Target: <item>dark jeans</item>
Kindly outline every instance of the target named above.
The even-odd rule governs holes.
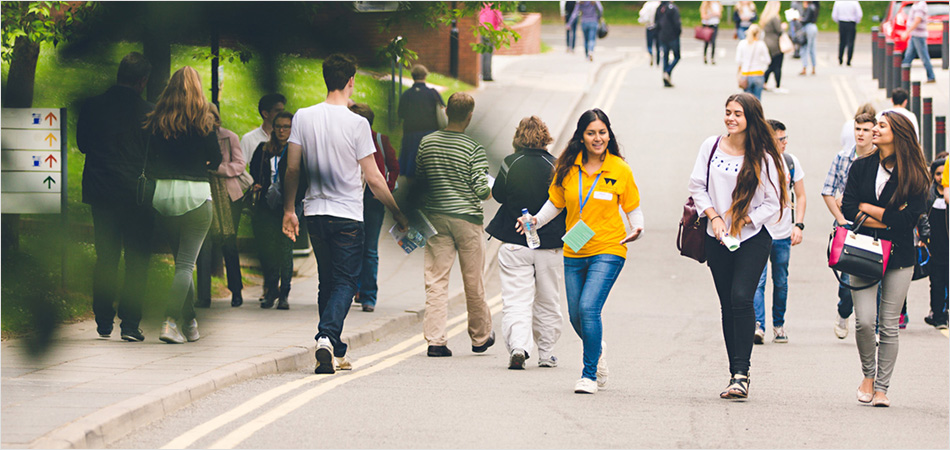
[[[399,158],[400,173],[408,178],[414,176],[416,165],[416,157],[421,139],[436,130],[429,130],[418,132],[404,132],[402,140],[402,145]]]
[[[283,214],[281,210],[275,211],[269,209],[265,206],[256,206],[252,218],[252,223],[257,251],[262,270],[263,278],[264,297],[268,299],[275,299],[279,296],[287,296],[290,292],[293,273],[293,242],[282,231],[282,222]]]
[[[577,28],[578,21],[574,20],[576,21],[571,26],[566,29],[566,45],[569,50],[573,51],[575,47],[576,42]],[[569,15],[565,19],[566,25],[568,25],[567,22]]]
[[[485,37],[481,37],[481,43],[490,49],[481,55],[482,61],[482,79],[485,81],[493,81],[492,74],[491,64],[493,52],[493,46],[491,40]]]
[[[729,362],[730,374],[742,373],[748,375],[755,329],[754,297],[759,278],[769,258],[772,238],[764,227],[757,235],[741,243],[741,247],[732,253],[716,239],[706,235],[706,244],[707,264],[711,270],[721,307],[722,326]]]
[[[121,253],[125,250],[125,277],[123,281],[121,293],[118,297],[118,313],[122,329],[137,330],[142,317],[142,299],[146,288],[148,267],[151,255],[151,240],[154,224],[154,215],[150,210],[133,206],[92,205],[96,259],[93,282],[93,309],[98,329],[111,332],[116,314],[114,306],[118,291],[118,266]]]
[[[194,302],[195,288],[193,276],[198,255],[211,224],[213,205],[207,200],[204,204],[180,216],[161,216],[161,222],[169,237],[169,243],[174,256],[175,270],[167,301],[165,315],[183,323],[195,318]]]
[[[210,302],[211,296],[211,274],[214,264],[213,259],[215,246],[220,248],[224,258],[227,278],[227,286],[233,295],[241,295],[243,288],[239,255],[237,245],[237,234],[224,238],[217,236],[210,236],[204,242],[199,253],[197,263],[197,297],[200,302]],[[239,226],[244,201],[239,200],[231,203],[232,218],[236,231]]]
[[[377,302],[378,285],[377,280],[379,260],[378,255],[378,243],[385,214],[385,206],[373,196],[371,190],[367,187],[364,194],[364,247],[362,255],[362,267],[358,285],[358,290],[360,297],[360,302],[364,305],[375,306]]]
[[[668,42],[660,42],[660,48],[662,53],[664,72],[671,75],[673,69],[680,59],[680,40],[678,39]],[[670,63],[669,56],[672,51],[674,59]]]
[[[856,32],[856,23],[841,21],[839,24],[839,42],[838,55],[839,65],[843,63],[844,50],[847,49],[847,64],[850,65],[851,63],[854,47]]]
[[[775,74],[776,84],[776,88],[780,88],[781,86],[782,67],[784,58],[784,53],[780,53],[777,55],[773,55],[769,66],[764,74],[764,83],[767,83],[771,74]]]
[[[931,257],[930,294],[930,303],[935,323],[946,323],[948,319],[948,247],[947,210],[933,208],[930,213],[931,235],[930,245]]]
[[[357,289],[361,266],[364,238],[363,222],[331,216],[306,216],[312,246],[318,263],[318,308],[319,316],[318,333],[315,338],[328,337],[334,348],[334,355],[338,357],[346,356],[347,345],[341,340],[343,324]]]
[[[657,34],[658,30],[654,27],[652,28],[647,28],[646,31],[647,50],[651,56],[651,59],[655,58],[657,65],[660,65],[661,58],[660,43]]]
[[[715,61],[716,42],[718,34],[718,25],[702,25],[707,28],[712,28],[713,32],[710,41],[704,43],[704,62],[706,57],[708,47],[711,47],[711,60]]]

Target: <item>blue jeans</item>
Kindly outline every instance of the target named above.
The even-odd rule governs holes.
[[[174,255],[175,269],[165,315],[182,322],[186,322],[195,318],[194,302],[195,294],[195,288],[193,276],[199,252],[201,248],[211,224],[213,212],[211,201],[207,201],[200,206],[179,216],[161,216],[161,222],[169,237],[169,243]]]
[[[658,29],[654,27],[652,28],[646,28],[646,45],[648,53],[651,55],[651,60],[655,55],[658,66],[660,54],[659,49],[659,41],[657,37]],[[654,47],[657,49],[656,53],[654,56]]]
[[[753,95],[758,99],[761,100],[761,94],[763,90],[765,79],[764,75],[756,75],[754,76],[747,76],[748,84],[744,91]]]
[[[660,47],[663,58],[663,64],[664,72],[671,75],[672,70],[677,64],[680,59],[680,42],[678,38],[677,40],[666,42],[660,41]],[[672,50],[673,55],[673,59],[670,63],[669,55]]]
[[[318,263],[318,308],[319,316],[318,333],[315,338],[328,337],[334,348],[334,356],[345,357],[347,346],[341,339],[343,325],[356,291],[360,273],[364,239],[363,223],[355,220],[323,215],[323,216],[306,216],[312,246]]]
[[[846,319],[850,317],[853,312],[853,301],[850,288],[848,288],[842,284],[839,284],[838,293],[839,300],[837,305],[837,309],[839,316]],[[850,284],[850,275],[841,272],[841,282]]]
[[[788,286],[787,279],[791,242],[790,238],[773,240],[770,255],[772,270],[773,289],[772,310],[773,327],[780,327],[784,325],[784,315],[786,310]],[[754,305],[756,320],[761,329],[765,329],[765,301],[764,297],[768,271],[768,264],[762,271],[754,298]]]
[[[907,49],[906,47],[902,64],[906,65],[910,65],[915,58],[919,57],[922,61],[926,71],[928,81],[935,79],[935,75],[931,61],[925,37],[911,37],[908,41]]]
[[[575,20],[573,24],[566,30],[566,45],[569,50],[573,51],[575,47],[577,31],[577,21]]]
[[[585,56],[590,56],[594,50],[597,37],[597,33],[598,23],[594,21],[582,21],[581,26],[585,41]]]
[[[816,66],[816,42],[818,34],[818,30],[817,25],[813,23],[806,24],[803,29],[805,33],[806,39],[801,57],[803,68],[809,67],[808,60],[810,56],[811,59],[811,66],[814,70]]]
[[[363,305],[376,306],[378,287],[377,283],[378,265],[378,243],[385,214],[385,206],[373,196],[371,190],[367,187],[364,194],[364,247],[362,255],[362,267],[358,284],[359,299]]]
[[[601,313],[611,288],[618,276],[625,262],[625,258],[615,255],[603,254],[580,258],[564,258],[566,292],[570,321],[575,331],[583,343],[583,359],[584,365],[582,377],[595,380],[598,361],[600,357],[603,331]]]
[[[737,26],[736,30],[737,38],[740,41],[745,39],[746,35],[746,33],[749,27],[747,26]]]

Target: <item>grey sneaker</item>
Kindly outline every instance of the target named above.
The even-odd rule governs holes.
[[[510,355],[508,369],[513,370],[524,370],[525,368],[526,352],[522,349],[513,349]]]
[[[607,380],[608,380],[609,370],[606,359],[606,343],[602,341],[602,349],[601,354],[598,361],[597,369],[595,374],[597,378],[596,383],[598,389],[602,390],[606,388]]]
[[[783,325],[779,327],[773,327],[773,343],[788,343],[788,338]]]
[[[317,339],[315,355],[316,363],[314,373],[319,374],[331,374],[335,373],[333,362],[333,349],[329,338],[324,336]]]
[[[756,328],[755,333],[753,339],[754,344],[759,345],[763,344],[765,339],[765,331],[760,322],[756,321]]]
[[[171,344],[182,344],[186,341],[179,331],[176,323],[174,319],[169,318],[162,324],[162,331],[159,338],[162,341]]]
[[[838,339],[845,339],[849,332],[848,319],[842,317],[838,314],[836,314],[836,318],[834,324],[834,333]]]
[[[550,356],[548,357],[539,359],[538,364],[539,367],[552,368],[557,367],[558,364],[556,356]]]
[[[182,325],[181,330],[185,338],[189,342],[194,342],[200,340],[200,335],[198,329],[198,325],[196,319],[192,319],[191,321],[187,323]]]

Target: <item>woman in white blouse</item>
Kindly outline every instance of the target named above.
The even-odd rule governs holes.
[[[696,206],[708,220],[705,248],[707,260],[721,304],[723,334],[729,359],[730,381],[728,387],[719,396],[725,399],[739,399],[748,397],[750,362],[755,324],[753,300],[759,277],[769,257],[772,239],[763,225],[778,220],[787,201],[785,173],[777,142],[764,116],[760,102],[747,92],[731,95],[726,101],[724,122],[727,130],[726,136],[712,136],[702,144],[690,180],[689,189]]]
[[[739,42],[736,52],[736,60],[739,66],[738,71],[741,86],[741,80],[745,78],[744,92],[750,93],[760,100],[765,80],[764,75],[771,62],[771,56],[768,48],[762,39],[763,32],[758,24],[752,24],[746,32],[746,38]]]

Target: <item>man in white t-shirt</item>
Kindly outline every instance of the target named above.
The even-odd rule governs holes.
[[[323,74],[328,92],[325,102],[298,110],[293,119],[288,148],[284,193],[296,192],[301,170],[305,170],[309,179],[303,206],[307,227],[318,265],[318,303],[319,319],[315,357],[316,361],[315,373],[334,374],[334,362],[342,371],[353,368],[346,358],[347,346],[341,339],[344,321],[357,288],[362,262],[363,242],[363,177],[375,196],[389,209],[400,228],[405,229],[408,223],[392,196],[374,158],[375,149],[369,124],[365,119],[349,110],[348,103],[354,89],[356,65],[351,57],[334,53],[323,62]],[[284,195],[283,232],[294,241],[300,229],[294,205],[295,195]]]
[[[270,140],[273,127],[273,120],[279,113],[285,111],[286,98],[279,93],[265,94],[259,101],[258,109],[262,120],[261,126],[250,131],[244,134],[241,139],[241,147],[244,154],[249,162],[252,157],[254,152],[260,143]]]
[[[774,343],[788,343],[788,338],[784,328],[788,288],[787,282],[790,247],[801,243],[803,234],[806,199],[803,179],[805,174],[795,156],[785,152],[787,137],[785,125],[777,120],[769,120],[784,158],[786,175],[791,193],[789,205],[784,210],[781,218],[776,222],[765,223],[765,227],[773,238],[770,256],[772,270],[773,290],[772,312]],[[754,299],[754,306],[757,326],[754,338],[754,344],[764,344],[765,332],[765,301],[764,297],[768,268],[768,264],[761,275]]]

